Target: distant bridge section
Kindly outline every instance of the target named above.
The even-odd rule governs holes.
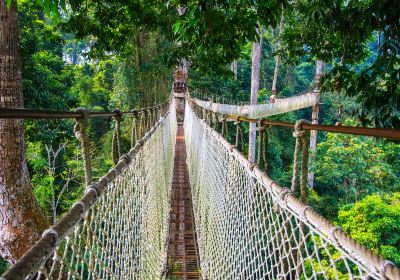
[[[198,99],[192,99],[200,106],[216,113],[228,115],[233,116],[238,116],[255,119],[258,119],[280,114],[286,113],[292,111],[314,106],[318,101],[318,96],[314,93],[309,93],[311,92],[297,96],[280,99],[276,99],[273,103],[253,105],[246,105],[242,106],[225,104],[218,103],[214,103],[211,101],[205,101]]]

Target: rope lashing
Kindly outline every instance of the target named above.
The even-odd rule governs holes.
[[[160,121],[158,120],[160,119],[162,115],[161,110],[161,106],[159,105],[157,105],[156,110],[156,114],[157,118],[156,121]]]
[[[147,108],[145,109],[146,113],[146,120],[145,131],[146,133],[149,129],[150,131],[151,125],[152,127],[151,120],[152,116],[151,112],[151,108]]]
[[[223,114],[221,118],[222,125],[221,130],[221,132],[222,136],[227,137],[225,138],[229,137],[229,132],[228,128],[227,119],[226,115]]]
[[[85,180],[85,186],[89,186],[92,180],[91,168],[90,149],[90,140],[87,134],[86,130],[88,126],[88,122],[89,112],[86,108],[77,108],[76,111],[80,113],[81,117],[75,119],[76,123],[74,127],[74,132],[75,136],[79,141],[81,145],[82,154]]]
[[[196,108],[197,116],[200,118],[202,118],[202,115],[203,111],[201,107],[197,106]]]
[[[143,109],[141,109],[140,121],[139,136],[140,140],[144,135],[146,130],[146,111],[143,107]]]
[[[154,106],[149,109],[150,111],[150,126],[148,127],[152,127],[155,123],[156,115],[155,117],[156,110],[155,112],[156,107]]]
[[[147,109],[147,118],[146,131],[147,131],[151,128],[152,124],[152,107],[151,107]]]
[[[257,159],[257,163],[260,168],[263,163],[264,165],[264,169],[266,170],[268,166],[267,160],[268,146],[268,140],[267,125],[263,125],[262,123],[262,119],[259,119],[257,123],[257,129],[256,129],[259,133],[258,150]]]
[[[218,131],[219,122],[218,118],[218,114],[214,112],[212,113],[213,117],[212,120],[213,118],[213,129],[217,131]]]
[[[307,124],[310,123],[306,120],[302,119],[296,122],[295,126],[295,130],[293,136],[296,140],[295,147],[293,169],[292,184],[291,189],[296,192],[297,190],[297,178],[299,166],[300,158],[300,153],[302,152],[301,168],[300,185],[300,193],[303,203],[306,199],[307,195],[307,187],[308,165],[308,161],[309,155],[307,139],[307,131],[301,128],[303,124]]]
[[[138,127],[137,125],[138,111],[134,109],[132,111],[131,109],[132,116],[132,120],[131,137],[131,148],[133,148],[135,146],[136,142],[138,139]]]
[[[203,108],[201,108],[201,118],[204,119],[206,118],[207,114],[206,110]]]
[[[212,123],[212,113],[209,111],[207,111],[206,116],[206,122],[210,127]]]
[[[115,123],[113,135],[112,140],[112,156],[114,164],[117,164],[119,159],[121,155],[121,132],[120,125],[122,118],[122,112],[119,110],[115,110],[116,116],[114,116]]]
[[[239,139],[240,137],[240,142],[241,146],[240,150],[243,151],[244,151],[244,136],[242,124],[242,120],[241,122],[239,115],[236,119],[237,120],[233,123],[236,125],[236,132],[235,145],[239,150]]]

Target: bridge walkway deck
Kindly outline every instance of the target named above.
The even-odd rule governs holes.
[[[167,264],[167,279],[197,279],[201,278],[195,229],[194,222],[192,200],[191,190],[190,186],[186,161],[186,150],[184,133],[184,129],[182,123],[178,123],[174,164],[174,177],[172,187],[171,209],[170,218],[169,240]]]

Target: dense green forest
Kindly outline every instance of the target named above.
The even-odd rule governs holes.
[[[341,0],[342,9],[325,1],[301,5],[295,12],[288,5],[285,10],[284,33],[280,34],[278,27],[280,12],[276,12],[284,1],[272,1],[270,6],[259,6],[256,13],[251,8],[245,16],[252,20],[244,20],[239,7],[218,7],[217,3],[188,2],[188,10],[196,5],[210,8],[210,14],[197,14],[193,11],[173,25],[174,12],[159,3],[151,8],[132,2],[133,13],[115,12],[124,5],[119,1],[100,10],[91,0],[93,7],[85,8],[78,5],[71,14],[60,8],[60,12],[55,12],[40,1],[18,0],[22,71],[22,88],[25,108],[60,110],[74,110],[79,107],[97,111],[128,110],[157,104],[167,99],[171,91],[173,72],[178,57],[193,57],[193,64],[189,69],[188,89],[193,96],[225,103],[242,104],[250,100],[252,61],[252,37],[259,39],[255,28],[260,17],[267,18],[275,10],[275,22],[271,19],[261,23],[266,26],[262,35],[260,79],[258,102],[268,102],[271,92],[277,53],[282,58],[277,81],[277,97],[282,98],[306,92],[314,87],[316,57],[325,61],[318,123],[333,125],[338,122],[353,126],[399,127],[400,81],[400,61],[398,40],[398,34],[391,34],[390,24],[400,25],[397,13],[386,15],[380,32],[368,24],[367,13],[373,8],[378,15],[388,8],[373,1],[359,1],[346,11]],[[400,266],[400,143],[386,139],[318,132],[316,156],[309,165],[315,174],[314,188],[310,190],[307,202],[335,224],[339,225],[354,238],[380,255]],[[84,192],[80,146],[73,133],[74,120],[26,120],[25,124],[26,134],[26,158],[35,196],[50,225],[54,223]],[[289,128],[268,127],[268,175],[282,186],[290,186],[295,141]],[[111,141],[114,124],[112,119],[91,119],[89,128],[94,175],[97,179],[112,166]],[[272,117],[270,119],[293,122],[302,118],[311,119],[311,108]],[[127,118],[122,123],[124,152],[129,150],[131,119]],[[217,13],[218,9],[235,10],[235,19],[227,19]],[[210,18],[217,28],[208,34],[202,23]],[[330,23],[327,18],[341,11],[342,23]],[[229,60],[237,62],[237,78],[230,70]],[[214,43],[226,39],[229,46],[215,47]],[[134,27],[120,21],[125,17],[138,25]],[[354,9],[359,9],[365,17],[354,18]],[[6,261],[0,261],[0,275],[7,266]],[[229,25],[230,20],[244,23],[240,26]],[[185,48],[175,48],[178,39]],[[313,11],[312,15],[302,12],[307,8]],[[312,37],[317,28],[324,30]],[[232,126],[230,140],[234,139],[233,123]],[[309,53],[304,46],[306,41],[309,45]],[[210,35],[196,37],[198,33]],[[282,40],[280,49],[277,40]],[[390,65],[384,64],[390,58]]]

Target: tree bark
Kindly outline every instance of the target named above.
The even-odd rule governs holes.
[[[275,58],[275,66],[273,79],[272,84],[272,90],[273,100],[276,96],[276,91],[277,93],[276,87],[279,69],[280,63],[280,55],[276,55]],[[283,27],[284,19],[283,14],[281,17],[278,38],[278,49],[280,49],[281,45],[281,41],[280,37],[283,31]]]
[[[23,120],[9,119],[0,119],[0,255],[12,265],[40,238],[41,234],[47,226],[47,222],[35,200],[30,180],[25,157],[24,124]],[[21,76],[21,64],[19,46],[19,35],[17,9],[17,4],[14,0],[9,11],[4,1],[0,1],[0,107],[17,108],[23,108],[23,102]]]
[[[251,86],[251,90],[250,105],[256,105],[257,103],[259,87],[260,71],[261,53],[262,43],[263,31],[261,26],[260,29],[260,42],[253,42],[252,59],[252,69]],[[249,132],[249,147],[248,158],[250,162],[255,162],[255,157],[256,135],[256,123],[250,123]]]
[[[323,61],[319,59],[318,59],[316,63],[316,70],[315,79],[314,92],[317,96],[317,100],[316,104],[312,107],[312,124],[318,124],[319,114],[319,104],[320,94],[319,90],[320,86],[320,81],[322,76],[323,70]],[[317,140],[317,131],[315,130],[311,130],[310,133],[310,162],[314,164],[316,154]],[[308,183],[311,188],[315,187],[314,186],[314,179],[315,175],[314,172],[309,172],[308,175]]]

